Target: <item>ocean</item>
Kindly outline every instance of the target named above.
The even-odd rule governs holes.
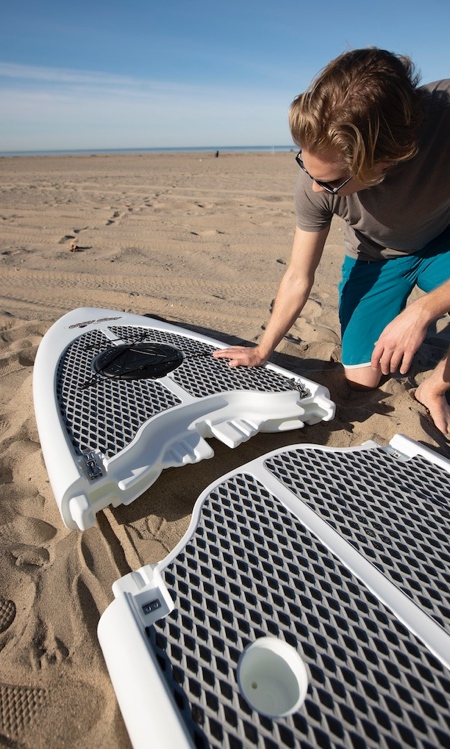
[[[23,156],[71,155],[89,155],[146,153],[172,153],[223,152],[249,153],[260,152],[288,152],[296,149],[294,145],[276,146],[217,146],[199,147],[135,148],[99,149],[94,148],[90,149],[80,149],[21,151],[0,152],[0,157]]]

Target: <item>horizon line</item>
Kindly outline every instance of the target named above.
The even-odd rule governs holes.
[[[295,150],[295,144],[287,145],[266,145],[218,146],[214,145],[208,146],[188,146],[148,147],[88,148],[48,149],[39,149],[21,150],[17,149],[5,151],[0,151],[0,157],[17,156],[48,155],[69,155],[119,153],[133,152],[134,153],[144,153],[148,152],[157,153],[164,153],[171,152],[175,153],[216,152],[224,151],[228,152],[239,151],[286,151]]]

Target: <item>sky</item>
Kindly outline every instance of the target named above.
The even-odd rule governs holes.
[[[286,119],[291,101],[330,60],[346,50],[374,45],[412,57],[425,82],[450,77],[450,0],[348,0],[344,3],[326,0],[136,0],[18,0],[4,1],[0,26],[0,152],[51,150],[260,146],[288,146],[292,144]]]

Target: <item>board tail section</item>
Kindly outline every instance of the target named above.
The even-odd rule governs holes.
[[[115,599],[102,616],[97,633],[134,749],[157,745],[161,749],[204,747],[289,747],[412,746],[423,749],[450,745],[450,461],[398,434],[386,448],[369,441],[356,448],[324,448],[314,445],[298,445],[272,452],[222,477],[205,490],[196,503],[190,527],[178,546],[158,565],[148,565],[119,579],[113,586]],[[295,652],[295,658],[282,655],[287,647]]]

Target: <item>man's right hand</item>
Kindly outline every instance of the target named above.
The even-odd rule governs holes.
[[[250,367],[255,367],[263,365],[267,361],[268,357],[263,355],[258,347],[240,346],[235,346],[224,349],[216,350],[213,354],[213,358],[224,359],[228,359],[231,367],[245,366]]]

